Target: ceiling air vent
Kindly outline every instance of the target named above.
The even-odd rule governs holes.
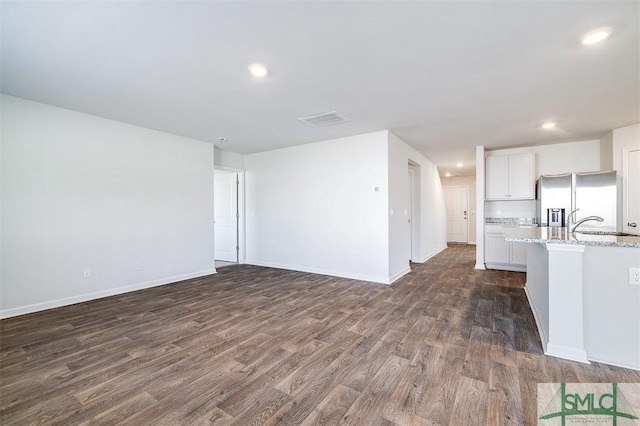
[[[316,115],[306,117],[298,118],[298,120],[307,124],[313,127],[321,127],[343,123],[348,121],[350,121],[335,111],[324,113]]]

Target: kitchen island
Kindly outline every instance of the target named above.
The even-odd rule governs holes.
[[[525,291],[536,321],[545,354],[586,363],[594,361],[640,370],[640,285],[629,284],[629,268],[640,268],[640,237],[631,236],[597,235],[570,232],[565,228],[504,228],[504,234],[506,241],[527,243],[527,280]]]

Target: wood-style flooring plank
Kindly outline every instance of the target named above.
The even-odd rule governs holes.
[[[391,396],[401,378],[401,372],[411,364],[407,359],[391,355],[382,366],[371,382],[364,389],[343,417],[342,424],[349,425],[367,425],[372,424],[372,419],[380,419],[384,405],[379,402],[388,400]]]
[[[343,338],[332,343],[328,349],[317,353],[304,362],[299,364],[297,368],[289,368],[280,382],[274,384],[274,388],[278,389],[287,394],[294,395],[315,377],[318,376],[346,351],[353,344],[364,339],[355,333],[345,332]]]
[[[342,382],[354,365],[358,365],[361,361],[371,350],[373,345],[376,340],[372,338],[359,337],[350,345],[330,364],[317,375],[305,384],[301,384],[300,388],[291,401],[275,414],[267,424],[299,424],[305,420],[321,402],[326,394],[333,388]]]
[[[386,404],[382,414],[384,418],[398,424],[429,424],[428,420],[419,416],[416,412],[423,397],[427,389],[432,383],[432,377],[434,372],[434,368],[441,356],[444,348],[424,344],[416,356],[410,367],[406,368],[404,373],[393,393]]]
[[[463,375],[467,377],[482,381],[488,384],[489,378],[490,357],[492,333],[490,329],[473,325],[472,329],[463,371]]]
[[[423,341],[425,335],[430,326],[437,318],[421,315],[416,322],[396,348],[393,354],[400,357],[410,360],[414,358]]]
[[[366,355],[365,359],[362,362],[352,365],[346,376],[341,382],[344,386],[352,388],[359,392],[361,392],[377,373],[391,353],[404,337],[405,333],[400,332],[396,330],[389,330],[380,341],[377,342]]]
[[[462,376],[459,383],[450,424],[456,425],[475,426],[486,426],[486,421],[488,390],[488,386],[487,382],[477,380]]]
[[[355,401],[360,393],[348,387],[337,385],[332,390],[300,425],[305,426],[335,425],[340,423],[343,416]]]
[[[446,345],[444,351],[434,366],[430,366],[434,371],[431,376],[430,385],[426,389],[423,397],[416,410],[416,414],[436,424],[449,424],[451,417],[458,389],[459,382],[463,367],[466,353],[466,348],[461,347],[454,345]]]
[[[507,318],[503,318],[495,317],[494,322],[492,337],[490,357],[492,361],[498,362],[514,366],[518,365],[516,348],[515,347],[515,341],[513,321]]]
[[[550,382],[546,377],[544,370],[542,356],[519,352],[517,355],[520,390],[522,401],[524,424],[538,424],[537,413],[537,384],[540,383]]]
[[[515,426],[524,424],[524,417],[518,375],[518,371],[516,367],[494,362],[491,367],[487,408],[487,424],[494,425],[513,425]]]

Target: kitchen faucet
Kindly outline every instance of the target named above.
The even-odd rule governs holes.
[[[588,216],[578,221],[573,225],[572,229],[571,227],[571,232],[575,232],[576,230],[582,223],[593,220],[599,222],[603,222],[604,220],[605,219],[599,216]]]
[[[578,208],[574,210],[567,216],[567,227],[572,231],[570,232],[575,232],[576,230],[582,223],[593,220],[599,222],[603,222],[605,219],[599,216],[588,216],[580,220],[577,220],[573,226],[571,226],[571,222],[572,222],[576,212],[580,209]]]
[[[575,217],[575,213],[581,208],[576,208],[568,214],[566,219],[567,223],[567,228],[571,228],[571,223],[574,219]]]

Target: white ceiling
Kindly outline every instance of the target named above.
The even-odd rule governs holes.
[[[442,172],[459,160],[472,164],[475,144],[491,148],[543,144],[599,138],[611,129],[640,122],[640,23],[638,2],[501,1],[479,2],[83,2],[2,2],[2,93],[214,143],[222,136],[228,140],[220,148],[239,153],[250,153],[384,129],[389,129],[438,163]],[[347,123],[317,129],[296,121],[300,117],[334,110],[351,120]],[[599,46],[585,47],[578,42],[582,34],[601,25],[615,28],[611,38]],[[246,68],[253,62],[267,63],[272,72],[265,80],[252,79]],[[543,132],[538,125],[547,120],[558,121],[557,129]]]

